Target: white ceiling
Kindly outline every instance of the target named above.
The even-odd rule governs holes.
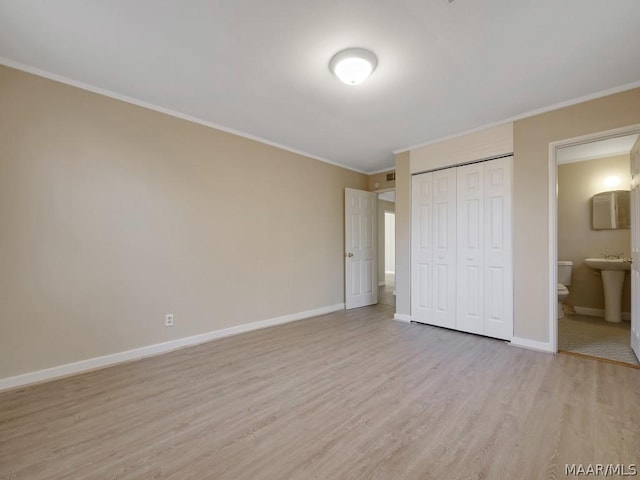
[[[177,0],[0,0],[0,62],[150,105],[361,171],[373,172],[394,166],[392,152],[612,89],[619,90],[640,84],[640,38],[637,28],[640,11],[639,0],[454,0],[327,0],[323,1]],[[368,82],[358,87],[345,86],[329,73],[328,62],[337,51],[352,46],[369,48],[378,55],[378,67]]]
[[[635,142],[638,138],[638,134],[633,134],[582,144],[562,148],[558,149],[556,159],[558,164],[564,164],[609,157],[626,154],[629,154]]]

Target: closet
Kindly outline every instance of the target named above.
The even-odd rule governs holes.
[[[512,156],[490,160],[414,175],[412,179],[412,246],[411,317],[413,321],[509,340],[513,334],[513,286],[511,238],[511,182]]]

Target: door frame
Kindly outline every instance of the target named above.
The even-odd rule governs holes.
[[[380,200],[379,195],[381,193],[392,192],[396,192],[396,188],[394,185],[393,187],[381,188],[382,189],[373,190],[372,192],[378,194],[378,200]],[[376,255],[379,260],[379,251],[382,247],[379,241],[378,243]],[[396,214],[395,207],[395,201],[394,204],[394,212],[388,211],[392,213]],[[384,236],[386,228],[383,228],[383,236]],[[384,260],[385,252],[383,252],[383,260]],[[382,286],[378,281],[378,287]],[[394,288],[394,296],[395,294],[395,286]],[[385,209],[384,212],[388,212]],[[395,237],[396,232],[394,232]],[[385,247],[386,249],[386,242]],[[384,266],[384,261],[383,263]]]
[[[605,140],[627,135],[640,134],[640,123],[610,130],[602,131],[556,141],[549,143],[548,179],[549,233],[549,316],[548,320],[550,348],[553,353],[558,353],[558,321],[557,316],[558,310],[557,287],[557,263],[558,259],[557,250],[557,212],[558,208],[557,201],[557,150],[564,147],[574,146],[601,140]]]
[[[393,273],[395,277],[395,215],[395,211],[388,210],[384,209],[383,212],[384,227],[383,231],[384,239],[384,250],[383,254],[384,264],[384,271],[386,276],[387,270],[386,272],[387,254],[387,232],[386,215],[388,214],[393,215],[394,219],[394,227],[393,231],[394,243],[393,241],[394,247],[393,251],[394,263],[394,271]],[[381,248],[380,244],[378,244],[378,248]]]

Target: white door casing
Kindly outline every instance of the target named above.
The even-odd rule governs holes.
[[[631,219],[631,255],[632,259],[631,272],[631,346],[637,358],[640,359],[640,136],[633,146],[631,152]]]
[[[377,235],[377,193],[345,188],[345,251],[344,255],[345,265],[345,305],[348,310],[377,303],[378,297],[376,260],[377,256],[377,247],[376,243]]]

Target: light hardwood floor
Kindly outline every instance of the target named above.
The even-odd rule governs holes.
[[[14,479],[108,479],[116,478],[227,479],[416,479],[525,479],[564,478],[564,463],[640,463],[640,371],[584,358],[548,355],[511,347],[503,342],[447,330],[392,321],[392,308],[381,305],[319,317],[218,340],[207,344],[66,379],[0,394],[0,477]]]
[[[385,285],[379,286],[378,289],[378,303],[389,306],[394,307],[395,311],[395,293],[394,295],[395,287],[395,276],[387,274],[386,279]]]

